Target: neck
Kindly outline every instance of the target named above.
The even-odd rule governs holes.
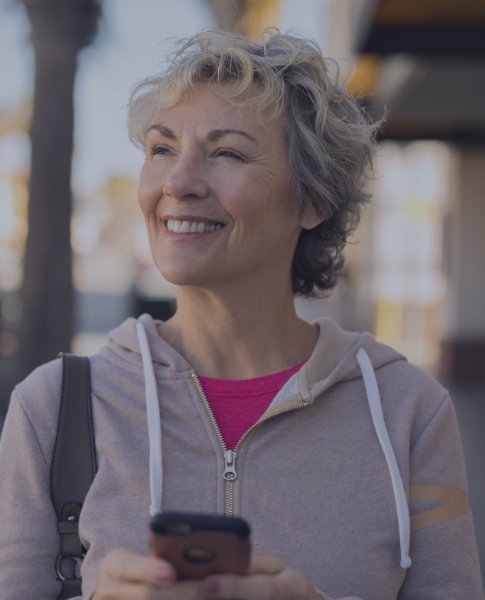
[[[195,288],[179,288],[177,295],[177,312],[164,326],[164,336],[192,365],[198,374],[226,379],[246,379],[281,371],[307,359],[312,352],[318,334],[314,328],[296,315],[292,293],[289,289],[283,295],[264,288],[260,293],[241,294],[240,290],[233,293],[226,289],[224,295]]]

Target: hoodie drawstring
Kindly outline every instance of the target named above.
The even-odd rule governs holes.
[[[407,500],[402,480],[395,455],[384,419],[377,381],[372,364],[368,355],[362,347],[355,355],[360,368],[364,382],[369,406],[375,430],[386,460],[391,479],[397,513],[399,533],[401,558],[400,564],[403,569],[408,569],[411,565],[411,560],[409,555],[410,537],[410,518]]]
[[[163,479],[162,444],[161,437],[161,427],[160,408],[156,382],[151,355],[145,328],[141,322],[137,322],[136,327],[137,335],[141,352],[145,383],[145,390],[149,439],[149,460],[150,490],[151,496],[150,515],[152,516],[161,511],[161,506]]]

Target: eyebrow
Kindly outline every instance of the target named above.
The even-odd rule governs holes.
[[[255,143],[257,143],[256,139],[244,130],[229,128],[225,129],[217,129],[210,131],[207,137],[208,141],[214,142],[219,140],[225,136],[233,134],[239,135],[244,137]],[[175,133],[170,129],[159,123],[150,126],[147,130],[147,135],[149,131],[154,130],[158,131],[161,135],[169,139],[173,140],[177,139]]]
[[[257,143],[256,139],[244,130],[234,129],[217,129],[211,131],[208,135],[208,141],[217,141],[223,137],[227,135],[235,134],[240,135],[246,138],[255,143]]]
[[[166,127],[161,124],[153,124],[146,130],[146,134],[147,134],[152,130],[154,130],[158,131],[161,135],[170,139],[176,139],[176,137],[173,131]]]

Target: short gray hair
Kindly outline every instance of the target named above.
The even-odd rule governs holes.
[[[343,251],[349,235],[358,224],[362,208],[368,198],[364,188],[373,154],[377,123],[371,123],[355,98],[348,92],[340,78],[338,64],[331,59],[323,57],[318,45],[310,39],[269,29],[264,32],[261,42],[254,42],[238,34],[224,31],[205,31],[182,41],[167,68],[159,75],[145,79],[135,86],[129,102],[128,121],[130,137],[137,145],[144,147],[146,132],[153,117],[162,108],[172,106],[189,95],[197,85],[205,83],[219,86],[217,92],[230,102],[245,103],[255,85],[259,91],[256,97],[258,113],[263,120],[271,121],[286,113],[285,122],[289,162],[296,205],[300,214],[309,203],[324,221],[314,229],[302,231],[296,247],[292,265],[292,284],[294,293],[310,297],[316,289],[325,290],[333,288],[343,267]]]

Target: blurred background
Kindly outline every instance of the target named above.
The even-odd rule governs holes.
[[[389,115],[381,133],[371,190],[373,200],[348,249],[345,275],[331,297],[297,301],[297,311],[308,320],[324,314],[336,318],[344,327],[369,331],[433,374],[452,390],[462,432],[479,544],[485,574],[485,484],[482,467],[485,450],[485,202],[485,4],[484,0],[83,0],[0,0],[0,428],[12,387],[32,369],[63,351],[95,353],[108,331],[127,317],[146,312],[165,319],[174,311],[173,289],[153,269],[143,225],[137,206],[135,186],[143,155],[127,139],[125,120],[130,89],[136,81],[160,69],[174,40],[204,28],[219,27],[236,30],[256,39],[267,25],[311,35],[327,55],[337,58],[348,86],[372,115]]]

